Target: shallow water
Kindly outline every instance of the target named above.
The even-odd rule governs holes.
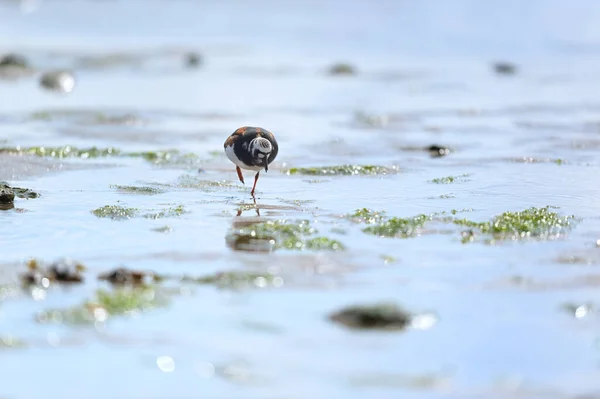
[[[175,150],[194,153],[197,158],[158,164],[136,157],[68,159],[0,154],[0,180],[41,193],[40,199],[16,199],[15,209],[0,211],[2,254],[0,302],[0,398],[48,397],[70,398],[247,397],[265,398],[338,397],[567,398],[600,395],[597,309],[579,318],[563,306],[598,305],[600,217],[599,155],[600,81],[598,5],[591,1],[530,1],[532,2],[379,2],[228,2],[30,2],[22,10],[16,2],[0,2],[0,50],[22,52],[35,67],[29,75],[0,81],[0,147],[35,146],[115,147],[124,152]],[[35,319],[41,311],[78,306],[106,285],[95,277],[120,265],[162,274],[199,276],[233,270],[276,273],[284,282],[281,286],[232,290],[200,285],[177,285],[168,306],[89,325],[44,324]],[[341,241],[344,251],[285,251],[250,253],[228,245],[227,236],[240,224],[257,218],[248,187],[238,183],[234,168],[221,151],[224,139],[242,125],[262,126],[274,132],[281,148],[277,160],[259,180],[256,203],[264,219],[308,219],[321,235]],[[580,220],[569,233],[551,240],[501,241],[488,245],[484,236],[469,244],[461,243],[462,226],[435,223],[412,238],[384,238],[368,235],[343,216],[364,207],[403,217],[465,209],[459,216],[482,222],[504,212],[549,205]],[[347,305],[392,301],[415,313],[431,314],[436,323],[400,332],[352,331],[329,321],[327,315]],[[31,257],[48,262],[68,256],[87,265],[84,284],[40,290],[18,289],[17,279]],[[305,176],[284,174],[286,168],[349,164],[399,167],[399,173],[370,176]],[[182,204],[187,212],[175,217],[114,220],[96,217],[91,210],[117,204],[147,213]],[[76,89],[68,95],[44,91],[37,83],[41,72],[55,67],[75,69]],[[328,76],[328,66],[345,61],[358,68],[354,76]],[[496,75],[490,65],[498,59],[517,63],[516,75]],[[115,184],[161,188],[156,196],[117,191]],[[196,69],[185,68],[182,55],[197,50],[205,61]],[[451,153],[434,159],[423,148],[434,144],[450,147]],[[451,184],[434,184],[432,179],[465,175]],[[196,184],[180,185],[181,177]]]

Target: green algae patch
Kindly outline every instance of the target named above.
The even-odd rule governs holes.
[[[179,177],[176,181],[168,183],[158,183],[154,185],[161,187],[180,189],[189,189],[198,190],[204,192],[212,192],[226,190],[246,191],[245,186],[229,181],[225,181],[207,180],[198,176],[186,174]]]
[[[336,251],[344,249],[344,247],[339,241],[325,237],[319,237],[313,238],[308,240],[304,242],[306,248],[310,250],[319,251],[329,250],[330,251]]]
[[[386,255],[381,255],[380,257],[383,261],[384,264],[389,264],[398,262],[397,261],[397,259],[392,256]]]
[[[395,167],[388,167],[373,165],[341,165],[337,166],[329,166],[305,168],[290,168],[283,171],[288,175],[300,175],[319,176],[342,175],[385,175],[394,173],[398,173],[399,169]]]
[[[163,165],[168,164],[168,165],[181,164],[196,164],[200,159],[195,153],[185,153],[178,150],[166,150],[164,151],[156,151],[134,152],[124,154],[124,156],[135,158],[141,158],[153,164]]]
[[[95,147],[85,148],[77,148],[72,146],[52,147],[46,147],[42,146],[36,147],[18,147],[4,147],[0,148],[0,153],[6,153],[16,155],[30,155],[42,157],[47,157],[63,159],[64,158],[79,158],[83,159],[116,156],[121,152],[117,149],[111,147],[107,148],[99,148]]]
[[[522,211],[512,212],[505,212],[485,222],[479,222],[466,219],[453,219],[452,223],[469,229],[460,233],[462,243],[470,243],[475,241],[477,235],[487,236],[487,243],[493,243],[498,240],[524,240],[529,239],[546,240],[550,240],[558,238],[570,231],[577,220],[573,215],[563,216],[551,210],[553,207],[547,206],[540,208],[533,207]]]
[[[361,223],[372,224],[377,223],[381,221],[385,218],[385,212],[381,211],[376,211],[366,208],[358,209],[352,214],[348,215],[347,214],[347,218],[357,223]]]
[[[114,316],[133,315],[153,309],[166,306],[168,303],[168,297],[160,293],[155,287],[149,286],[137,286],[133,287],[123,287],[110,290],[97,290],[94,298],[85,302],[81,305],[76,307],[64,309],[56,309],[44,311],[37,315],[37,321],[41,323],[55,323],[78,324],[99,323],[106,322],[109,318]]]
[[[426,222],[432,219],[433,215],[426,215],[422,214],[414,217],[404,218],[394,217],[388,218],[385,212],[372,210],[367,208],[356,209],[354,213],[346,215],[347,219],[356,223],[369,225],[362,229],[363,232],[381,237],[407,238],[416,236],[424,226]]]
[[[138,208],[130,208],[117,205],[107,205],[100,208],[93,210],[92,213],[99,218],[106,218],[114,220],[124,220],[133,218],[139,216],[149,219],[160,219],[170,217],[178,217],[188,212],[183,205],[181,205],[170,207],[148,212],[141,214],[141,210]]]
[[[195,153],[185,153],[178,150],[151,151],[139,152],[123,152],[116,148],[111,147],[105,148],[92,147],[86,148],[79,148],[68,145],[56,147],[39,146],[35,147],[23,147],[19,146],[13,147],[0,147],[0,153],[16,155],[27,155],[62,159],[69,158],[76,158],[85,159],[109,157],[140,158],[152,164],[161,165],[189,165],[198,163],[200,159]]]
[[[310,222],[307,220],[290,221],[286,220],[273,220],[254,224],[240,228],[232,232],[228,237],[228,241],[235,243],[234,249],[243,250],[271,250],[275,249],[296,250],[305,250],[320,251],[327,250],[336,251],[345,249],[345,247],[341,242],[326,237],[318,236],[318,230],[311,226]],[[240,246],[240,239],[244,245]]]
[[[384,212],[375,211],[364,208],[346,216],[350,221],[368,225],[361,230],[365,233],[382,237],[408,238],[416,236],[425,229],[427,223],[431,222],[454,225],[467,228],[469,230],[461,232],[461,241],[465,243],[474,242],[478,235],[487,236],[490,243],[496,240],[513,240],[534,239],[547,240],[557,238],[569,231],[576,221],[575,215],[563,216],[553,211],[550,206],[539,208],[534,207],[516,212],[505,212],[487,221],[481,222],[457,217],[458,214],[472,211],[472,209],[453,210],[446,212],[438,212],[427,215],[423,214],[408,218],[386,217]]]
[[[188,212],[183,205],[178,205],[178,206],[166,208],[159,211],[155,212],[148,213],[144,215],[144,218],[153,219],[160,219],[168,217],[178,217]]]
[[[122,220],[129,219],[137,215],[138,209],[136,208],[129,208],[116,205],[107,205],[96,209],[91,212],[95,215],[100,218],[108,218],[114,220]]]
[[[573,226],[576,221],[575,216],[571,215],[567,216],[562,216],[551,210],[551,207],[547,206],[542,208],[533,207],[522,211],[514,212],[505,212],[489,221],[483,222],[478,222],[465,219],[457,219],[452,221],[454,224],[471,229],[462,233],[463,239],[463,243],[473,242],[477,233],[491,236],[489,241],[491,244],[495,240],[513,240],[534,239],[547,240],[557,238],[569,231]]]
[[[166,304],[159,299],[156,289],[152,287],[138,287],[131,289],[132,288],[116,289],[111,291],[105,290],[98,290],[95,301],[88,303],[88,306],[95,306],[104,309],[111,315],[119,315],[134,311],[142,311],[162,306]]]
[[[154,195],[161,194],[166,191],[155,187],[143,186],[139,186],[117,185],[111,185],[110,187],[115,189],[123,193],[133,194],[146,195]]]
[[[395,217],[381,221],[380,223],[364,228],[363,232],[381,237],[386,237],[407,238],[416,236],[423,227],[427,221],[432,219],[428,216],[423,214],[414,217],[406,218],[401,218]]]
[[[468,178],[469,174],[464,174],[462,175],[454,176],[450,176],[432,179],[431,182],[437,184],[448,184],[460,182],[464,182],[468,181],[467,176]]]
[[[184,282],[191,282],[204,285],[212,285],[221,289],[263,288],[272,287],[278,287],[282,286],[284,282],[281,277],[268,273],[264,273],[237,271],[230,271],[226,272],[221,272],[197,278],[189,277],[185,277],[181,280]]]
[[[474,226],[480,229],[483,234],[491,234],[495,237],[502,238],[518,239],[531,237],[536,238],[551,238],[562,234],[571,228],[575,218],[573,215],[567,216],[562,216],[555,212],[551,211],[549,206],[541,208],[537,208],[533,207],[519,212],[507,212],[495,217],[489,222],[484,223]]]

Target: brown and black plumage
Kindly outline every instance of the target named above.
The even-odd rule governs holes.
[[[268,167],[276,157],[278,153],[278,144],[273,134],[268,130],[258,127],[243,126],[237,129],[228,137],[224,144],[224,149],[227,156],[236,166],[236,171],[241,182],[245,184],[241,169],[256,171],[254,183],[251,193],[253,197],[261,169],[262,170],[268,171]]]

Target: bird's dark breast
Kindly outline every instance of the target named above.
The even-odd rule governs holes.
[[[276,158],[278,151],[278,144],[272,133],[263,128],[255,127],[241,127],[234,132],[227,140],[225,143],[225,147],[233,145],[233,150],[238,159],[248,166],[260,166],[264,164],[261,160],[252,156],[249,147],[251,141],[258,137],[266,138],[272,144],[272,150],[269,156],[268,161],[269,165]]]

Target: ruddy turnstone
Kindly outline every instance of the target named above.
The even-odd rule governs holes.
[[[253,187],[251,193],[253,197],[260,172],[263,168],[267,172],[268,166],[276,158],[278,151],[278,144],[273,134],[267,130],[259,127],[244,126],[237,129],[228,137],[224,144],[224,149],[227,156],[236,166],[236,170],[240,181],[245,184],[241,168],[243,169],[256,171]]]

